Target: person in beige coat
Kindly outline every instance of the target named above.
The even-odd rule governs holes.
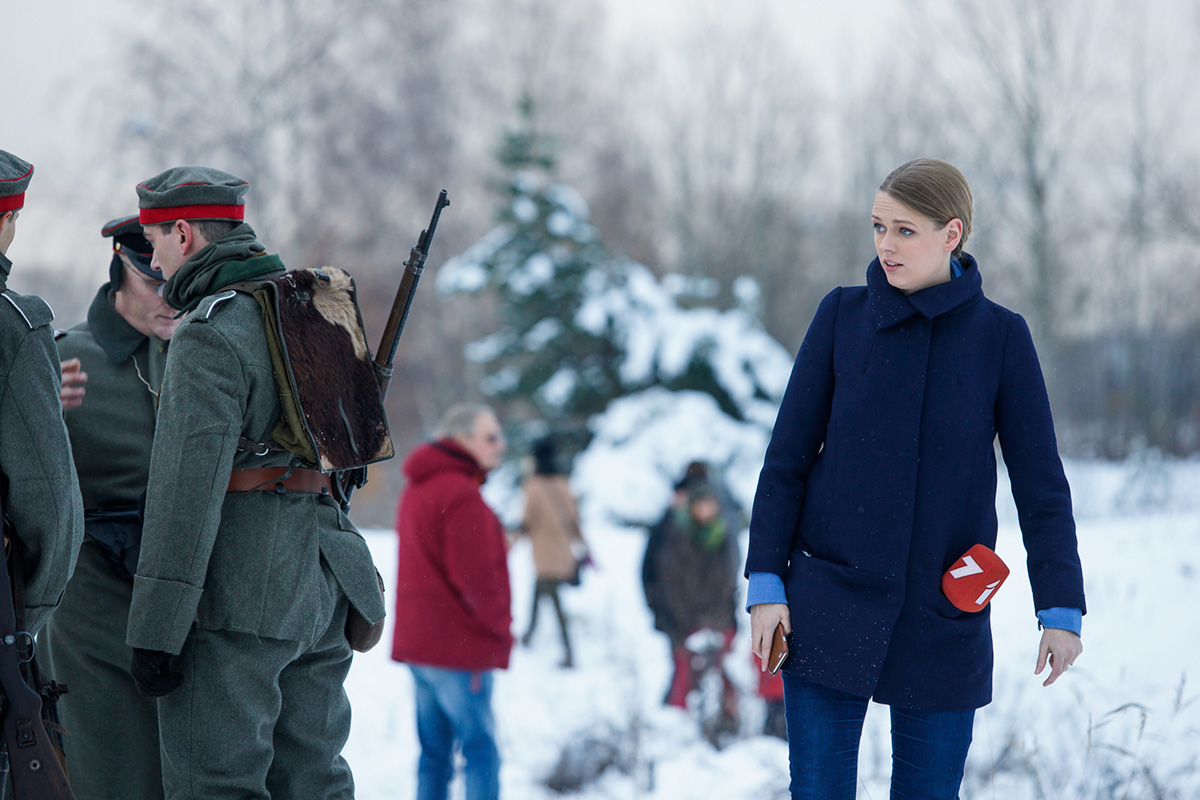
[[[536,442],[532,450],[533,468],[523,481],[525,504],[521,532],[530,538],[536,573],[536,581],[529,626],[521,640],[523,645],[529,646],[537,622],[539,605],[544,596],[552,601],[560,627],[565,653],[562,667],[572,667],[573,659],[567,621],[558,592],[563,583],[577,584],[580,565],[586,560],[587,547],[580,531],[577,505],[566,478],[557,467],[553,441],[547,438]]]

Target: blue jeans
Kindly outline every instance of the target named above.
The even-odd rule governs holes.
[[[453,757],[456,744],[461,749],[465,762],[466,800],[496,800],[499,796],[500,757],[494,738],[494,724],[491,706],[493,679],[492,672],[470,672],[409,664],[414,678],[418,735],[421,747],[418,771],[417,800],[446,800],[454,769]]]
[[[869,699],[826,688],[784,673],[785,709],[790,758],[791,794],[793,800],[853,800],[856,796],[858,749]],[[939,712],[906,710],[893,707],[891,711],[893,757],[891,791],[891,800],[957,800],[967,755],[972,739],[974,711]]]

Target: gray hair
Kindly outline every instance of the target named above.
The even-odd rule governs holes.
[[[476,421],[481,415],[488,414],[496,415],[494,411],[488,404],[473,402],[464,402],[450,406],[443,415],[436,432],[437,438],[452,438],[456,436],[469,437],[474,433]]]

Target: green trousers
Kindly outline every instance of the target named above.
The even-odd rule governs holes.
[[[344,633],[348,602],[331,574],[326,569],[327,587],[321,607],[322,636],[314,643],[275,640],[242,632],[193,628],[179,656],[172,660],[172,668],[184,674],[182,686],[158,700],[164,781],[168,800],[226,798],[274,800],[352,800],[355,791],[350,768],[340,753],[350,733],[350,703],[343,687],[353,656]]]
[[[124,643],[133,583],[115,572],[100,546],[91,539],[83,540],[76,567],[62,600],[37,640],[45,674],[70,689],[58,702],[60,720],[68,733],[64,742],[69,778],[77,800],[159,800],[163,797],[156,702],[138,694],[129,670],[133,651]]]

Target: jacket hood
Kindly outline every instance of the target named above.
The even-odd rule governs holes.
[[[449,438],[421,444],[406,458],[402,469],[405,476],[411,483],[417,483],[447,472],[455,472],[463,474],[471,478],[480,485],[484,482],[487,473],[482,469],[471,455]]]
[[[982,280],[976,260],[969,254],[964,252],[959,259],[962,267],[962,275],[947,282],[935,285],[907,295],[889,283],[878,258],[873,259],[867,269],[866,276],[871,315],[877,329],[882,330],[900,323],[911,316],[918,314],[931,319],[949,312],[982,294]]]

